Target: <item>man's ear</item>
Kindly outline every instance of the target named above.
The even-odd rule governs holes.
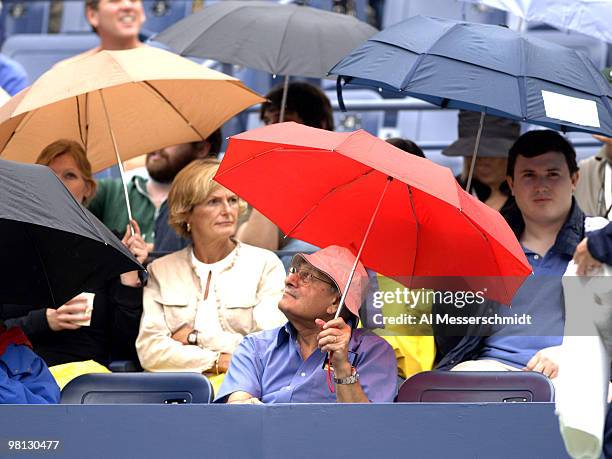
[[[576,191],[576,187],[579,179],[579,171],[575,171],[571,176],[572,190],[574,192]]]
[[[203,142],[200,142],[197,150],[195,154],[195,159],[203,159],[209,157],[210,152],[211,148],[211,144],[210,143],[206,141],[201,141]]]
[[[90,25],[95,29],[97,28],[99,24],[98,17],[98,12],[96,9],[88,7],[86,10],[86,18]]]
[[[335,294],[332,302],[328,307],[326,310],[327,314],[335,315],[339,305],[340,296]]]

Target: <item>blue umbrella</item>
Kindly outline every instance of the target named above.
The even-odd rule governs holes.
[[[482,112],[481,127],[485,113],[544,126],[561,131],[580,131],[612,136],[612,88],[599,71],[583,53],[556,44],[528,37],[501,26],[474,23],[420,16],[415,16],[386,29],[373,36],[345,57],[330,70],[330,74],[338,75],[337,83],[339,100],[342,108],[341,83],[378,89],[381,92],[399,93],[418,98],[445,108],[463,109]],[[474,156],[479,148],[477,140]]]

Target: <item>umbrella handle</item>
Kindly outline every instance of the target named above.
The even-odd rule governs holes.
[[[346,112],[346,108],[344,103],[343,96],[341,81],[341,76],[338,76],[336,82],[336,88],[337,96],[339,107],[342,112]]]
[[[471,186],[475,164],[479,147],[481,136],[484,126],[485,112],[481,112],[481,116],[475,144],[469,171],[465,190],[469,193]]]

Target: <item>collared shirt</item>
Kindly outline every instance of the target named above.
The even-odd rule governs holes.
[[[511,308],[502,308],[498,311],[504,315],[527,314],[531,316],[531,324],[512,325],[485,339],[483,348],[478,359],[494,359],[518,368],[523,368],[540,349],[561,345],[563,338],[565,313],[562,277],[584,232],[584,214],[574,202],[567,220],[559,232],[553,246],[542,256],[524,247],[524,252],[533,270],[533,275],[527,278],[512,300]]]
[[[238,390],[247,392],[265,403],[336,403],[336,395],[329,390],[326,377],[328,373],[322,368],[325,356],[318,348],[305,361],[301,356],[295,330],[288,322],[285,326],[248,335],[233,354],[230,367],[226,375],[215,402],[225,402],[227,397]],[[397,363],[392,349],[385,341],[363,329],[358,329],[353,331],[349,345],[349,359],[358,372],[361,386],[369,400],[373,402],[392,402],[396,394],[397,384]]]
[[[99,181],[95,196],[88,205],[90,211],[121,239],[125,233],[128,222],[128,217],[123,185],[120,179],[107,179]],[[138,222],[144,241],[151,243],[155,241],[155,220],[157,216],[157,210],[148,195],[146,189],[147,179],[135,175],[127,186],[133,218]]]

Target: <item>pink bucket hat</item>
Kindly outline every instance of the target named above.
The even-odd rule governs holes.
[[[349,276],[356,257],[351,251],[343,247],[332,245],[311,254],[298,253],[293,258],[300,257],[308,263],[331,278],[335,283],[341,293],[344,293]],[[359,309],[364,299],[368,281],[368,275],[362,263],[358,262],[356,268],[348,293],[345,299],[345,305],[351,313],[359,318]]]

